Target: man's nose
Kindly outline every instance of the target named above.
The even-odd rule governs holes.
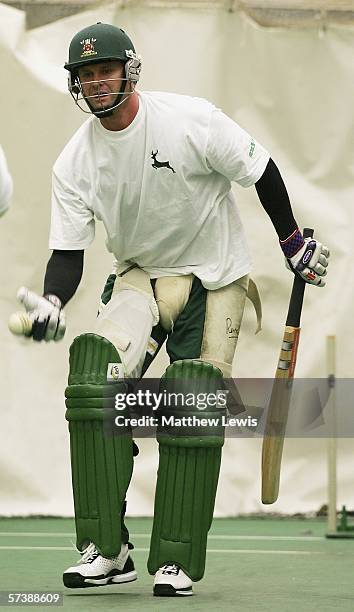
[[[98,90],[99,89],[101,85],[101,81],[100,81],[98,76],[93,76],[95,77],[91,80],[93,81],[92,84],[94,88]]]

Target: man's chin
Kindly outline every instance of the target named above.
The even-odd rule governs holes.
[[[102,98],[95,99],[91,101],[91,105],[94,109],[95,111],[106,110],[111,107],[114,103],[114,101],[109,99],[109,98],[102,97]]]

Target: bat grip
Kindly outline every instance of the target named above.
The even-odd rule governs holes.
[[[304,293],[306,282],[299,276],[295,275],[293,283],[293,286],[290,300],[288,313],[286,321],[286,325],[292,327],[300,327],[300,323],[301,315]],[[314,232],[313,228],[304,228],[303,233],[303,238],[308,238],[313,236]]]
[[[303,232],[303,236],[304,238],[313,237],[314,231],[314,229],[310,228],[304,228]]]

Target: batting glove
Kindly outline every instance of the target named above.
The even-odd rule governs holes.
[[[33,340],[38,341],[44,340],[47,342],[52,340],[57,341],[63,338],[66,329],[65,318],[60,299],[54,295],[47,295],[43,298],[23,287],[17,292],[17,298],[24,306],[32,322],[32,334]]]
[[[325,286],[325,277],[327,273],[328,260],[330,255],[329,249],[321,243],[313,238],[304,238],[298,228],[286,240],[280,241],[280,244],[286,259],[286,266],[302,278],[306,282],[321,287]]]

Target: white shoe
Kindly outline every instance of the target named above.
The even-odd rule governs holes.
[[[94,544],[90,543],[86,549],[81,554],[81,558],[76,565],[68,568],[63,575],[63,581],[65,586],[69,588],[76,588],[89,587],[130,582],[136,580],[137,576],[132,559],[129,555],[129,546],[126,544],[122,544],[120,554],[113,558],[105,558],[98,552]]]
[[[156,596],[188,596],[193,595],[192,582],[190,578],[185,574],[181,568],[174,564],[166,564],[157,571],[154,582],[153,593]]]

